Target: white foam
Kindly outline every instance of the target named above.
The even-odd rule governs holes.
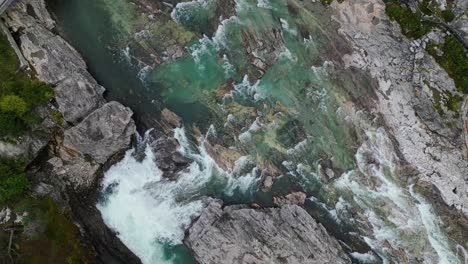
[[[173,132],[180,144],[180,153],[194,160],[187,169],[179,175],[176,181],[168,180],[162,177],[162,173],[157,167],[154,154],[148,146],[145,151],[145,157],[141,162],[135,159],[134,155],[136,150],[129,150],[122,161],[112,166],[105,174],[102,184],[105,198],[97,206],[101,213],[106,224],[117,232],[121,241],[140,258],[144,264],[165,263],[173,263],[163,259],[163,245],[177,245],[182,243],[185,231],[195,217],[199,215],[202,209],[201,197],[207,185],[214,181],[221,184],[222,191],[228,195],[232,194],[236,191],[247,192],[259,179],[256,168],[246,175],[235,177],[219,168],[214,161],[208,154],[201,139],[202,143],[197,147],[197,151],[193,150],[183,128],[177,128]],[[146,142],[142,138],[141,142]]]
[[[247,75],[245,75],[243,79],[240,83],[234,85],[234,91],[231,93],[241,96],[241,97],[253,99],[254,101],[258,101],[266,98],[266,97],[261,91],[260,86],[259,88],[260,80],[258,80],[253,84],[251,84]]]
[[[268,9],[272,9],[272,7],[270,1],[266,0],[257,0],[257,7]]]
[[[236,72],[234,67],[230,62],[227,56],[224,53],[223,58],[223,62],[222,66],[224,70],[225,78],[229,78],[235,76],[235,72]]]
[[[383,128],[366,131],[367,140],[361,146],[356,153],[357,169],[343,174],[334,184],[338,189],[351,191],[354,202],[364,210],[364,214],[373,228],[373,233],[371,237],[365,237],[365,241],[386,261],[391,261],[392,257],[388,256],[386,252],[381,250],[382,242],[388,242],[395,249],[400,248],[413,257],[418,256],[432,262],[438,258],[439,263],[458,263],[454,251],[440,227],[440,223],[431,209],[431,205],[425,201],[421,196],[413,192],[411,188],[407,188],[399,185],[396,176],[398,172],[397,157],[393,149],[393,144]]]
[[[293,35],[297,35],[297,31],[296,30],[291,28],[289,25],[288,21],[282,18],[280,18],[280,22],[283,30]]]
[[[365,264],[372,264],[377,262],[377,260],[375,256],[371,253],[369,252],[365,253],[353,252],[349,254],[353,257],[351,258],[353,258],[359,261],[360,263]]]
[[[212,39],[218,51],[222,49],[229,49],[227,41],[227,31],[230,24],[239,23],[240,23],[238,17],[234,16],[232,16],[228,18],[221,21],[215,33],[214,34]]]
[[[149,74],[152,72],[153,69],[154,68],[148,65],[140,69],[137,75],[138,79],[144,84],[146,85],[147,83]]]
[[[196,1],[181,2],[177,3],[177,4],[171,13],[171,18],[175,21],[179,23],[183,23],[184,19],[188,19],[193,14],[193,10],[195,10],[199,8],[207,8],[212,2],[212,0],[194,0]]]
[[[106,224],[117,231],[119,237],[136,255],[140,257],[143,263],[165,263],[162,257],[162,243],[168,243],[173,245],[182,243],[185,229],[190,223],[192,218],[198,215],[203,206],[200,201],[176,201],[175,198],[183,193],[190,184],[186,186],[190,174],[177,183],[163,179],[161,171],[157,167],[154,161],[154,156],[151,150],[147,147],[145,160],[138,162],[133,156],[133,150],[128,151],[123,160],[110,168],[106,173],[102,184],[104,190],[111,188],[113,192],[106,197],[106,201],[97,205]]]
[[[458,259],[456,255],[452,251],[449,245],[447,238],[440,228],[440,221],[433,211],[432,206],[419,194],[413,191],[413,185],[411,185],[409,191],[410,189],[411,196],[415,198],[418,202],[416,205],[419,211],[421,216],[422,222],[427,231],[428,238],[430,243],[437,253],[439,259],[439,263],[441,264],[458,263]]]

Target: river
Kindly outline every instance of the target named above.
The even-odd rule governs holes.
[[[256,203],[271,207],[273,196],[300,190],[307,193],[306,209],[334,235],[347,245],[347,251],[356,263],[463,263],[465,251],[456,239],[450,238],[431,204],[416,189],[405,171],[405,165],[396,152],[390,136],[378,117],[369,112],[367,105],[373,99],[373,80],[364,73],[342,67],[338,61],[350,49],[339,35],[325,8],[319,3],[277,0],[201,0],[184,3],[145,1],[154,7],[152,13],[145,12],[128,0],[53,0],[50,7],[58,22],[59,30],[85,58],[93,75],[107,90],[106,99],[120,101],[134,110],[141,135],[134,148],[128,151],[123,160],[111,167],[105,174],[99,208],[107,225],[117,231],[120,239],[145,263],[194,263],[189,252],[182,244],[185,230],[202,211],[204,196],[214,196],[228,203]],[[174,129],[173,134],[180,144],[179,153],[193,161],[174,181],[166,180],[156,165],[145,131],[156,126],[160,110],[166,107],[183,118],[183,127]],[[223,163],[223,157],[213,157],[213,148],[236,160]],[[262,181],[268,176],[275,176],[272,188],[262,188]]]

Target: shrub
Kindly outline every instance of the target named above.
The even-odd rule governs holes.
[[[396,2],[387,2],[385,10],[390,19],[394,20],[398,22],[401,28],[404,35],[410,38],[419,38],[425,35],[431,30],[433,25],[429,22],[421,21],[421,16],[412,12],[409,8],[402,6]]]
[[[48,101],[54,95],[51,87],[37,80],[31,80],[24,72],[18,72],[19,65],[15,53],[10,47],[8,41],[0,34],[0,125],[0,137],[11,136],[18,136],[24,133],[28,127],[40,121],[39,117],[34,113],[34,109],[38,106]]]
[[[0,98],[0,111],[7,113],[10,113],[18,116],[22,116],[24,114],[28,111],[28,106],[25,101],[21,98],[15,95],[7,95]]]
[[[10,157],[0,157],[0,206],[2,206],[8,201],[15,198],[27,190],[29,186],[29,182],[24,171],[26,166],[26,160],[22,157],[8,158]]]

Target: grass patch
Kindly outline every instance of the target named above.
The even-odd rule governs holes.
[[[52,110],[51,115],[52,120],[58,125],[63,125],[64,121],[64,119],[62,115],[59,111],[55,110]]]
[[[410,9],[401,5],[398,2],[388,1],[387,0],[385,10],[390,19],[398,22],[401,28],[404,35],[410,38],[416,39],[421,37],[430,32],[433,26],[433,23],[427,22],[421,20],[421,15],[413,13]]]
[[[451,35],[445,36],[445,44],[437,46],[433,43],[428,44],[426,48],[427,52],[432,55],[440,66],[445,69],[451,78],[453,79],[458,90],[463,93],[468,94],[468,54],[465,48],[462,43],[461,43]],[[439,55],[436,51],[436,49],[442,50],[443,54],[439,56]]]
[[[5,137],[9,136],[16,137],[22,135],[32,125],[39,123],[41,120],[33,111],[36,107],[50,100],[53,96],[53,92],[51,87],[42,83],[37,80],[31,80],[24,72],[18,71],[19,65],[16,55],[4,36],[0,33],[0,125],[0,137]]]

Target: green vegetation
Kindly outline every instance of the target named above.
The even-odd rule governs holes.
[[[8,158],[10,157],[0,157],[0,209],[8,201],[15,198],[24,193],[24,191],[28,189],[29,183],[24,170],[26,166],[26,160],[22,157]]]
[[[455,18],[455,17],[454,13],[450,10],[444,10],[443,12],[442,10],[440,15],[444,20],[446,22],[450,22],[454,20]]]
[[[15,263],[33,264],[54,263],[82,264],[91,263],[90,259],[89,251],[81,245],[79,238],[79,230],[50,197],[34,197],[30,195],[23,195],[23,197],[9,203],[9,207],[17,214],[28,213],[24,216],[22,226],[17,224],[13,226],[18,230],[13,237],[13,244],[14,252],[11,254],[14,259]],[[0,228],[0,263],[9,263],[10,259],[4,251],[8,248],[9,238],[9,233]],[[12,226],[11,222],[6,226]]]
[[[429,22],[423,21],[421,19],[421,15],[413,13],[410,9],[401,5],[397,2],[391,1],[387,1],[385,10],[390,19],[397,21],[400,25],[402,29],[402,33],[407,37],[416,39],[421,37],[431,31],[433,24]]]
[[[58,125],[63,125],[64,121],[64,119],[62,115],[59,111],[55,110],[54,109],[51,113],[51,117],[54,122]]]
[[[321,0],[321,3],[326,6],[330,5],[333,1],[334,0]]]
[[[450,6],[450,1],[449,4],[449,8],[448,6],[446,10],[441,10],[435,0],[425,0],[421,2],[420,2],[418,6],[421,12],[425,15],[429,16],[433,16],[442,18],[445,22],[450,22],[454,20],[455,16],[453,12],[451,11]]]
[[[433,42],[427,45],[426,49],[436,60],[440,66],[446,70],[449,75],[453,79],[458,90],[466,94],[468,93],[468,53],[463,44],[459,42],[456,38],[451,35],[445,36],[445,44],[437,46]],[[443,53],[440,57],[437,52],[437,48]]]
[[[91,263],[79,241],[79,230],[67,217],[49,197],[33,197],[29,190],[31,185],[25,171],[28,162],[23,156],[13,157],[0,157],[0,209],[8,205],[16,214],[28,213],[23,220],[23,224],[13,223],[13,219],[8,223],[0,226],[0,263],[10,263],[12,257],[15,263],[30,263],[34,264],[51,263]],[[26,73],[19,71],[19,65],[16,55],[4,36],[0,34],[0,137],[4,140],[10,140],[25,133],[31,126],[40,122],[40,118],[34,113],[34,109],[50,100],[53,95],[51,87],[36,80],[31,80]],[[54,111],[51,115],[55,122],[60,125],[64,121],[59,111]],[[11,251],[7,252],[11,233],[4,228],[13,228],[15,230]]]
[[[422,13],[414,13],[408,8],[393,0],[387,0],[385,10],[390,19],[397,21],[402,29],[403,34],[410,38],[420,38],[429,32],[436,25],[430,22],[422,21],[422,15],[434,17],[436,19],[442,19],[447,22],[453,21],[455,16],[451,10],[451,6],[450,2],[446,10],[441,11],[436,2],[432,0],[424,0],[419,5],[419,9]],[[439,65],[446,70],[450,77],[453,79],[458,90],[464,93],[468,93],[468,53],[464,46],[452,35],[448,35],[445,39],[445,44],[437,46],[433,42],[427,45],[426,49],[436,60]],[[453,109],[458,103],[459,99],[453,98],[447,101],[449,109]],[[441,51],[439,56],[437,50]]]
[[[453,112],[455,118],[459,118],[460,114],[458,110],[459,103],[463,102],[463,97],[451,94],[451,93],[446,92],[442,93],[438,90],[432,87],[427,83],[426,84],[429,88],[431,90],[434,101],[433,108],[438,112],[441,117],[446,117],[446,112],[445,114],[444,109],[446,109]],[[450,127],[450,123],[447,125]]]
[[[36,80],[31,80],[24,72],[18,72],[19,66],[16,56],[5,37],[0,34],[0,125],[0,137],[11,136],[15,137],[24,133],[28,127],[41,121],[33,112],[36,107],[50,100],[53,95],[51,87]]]

